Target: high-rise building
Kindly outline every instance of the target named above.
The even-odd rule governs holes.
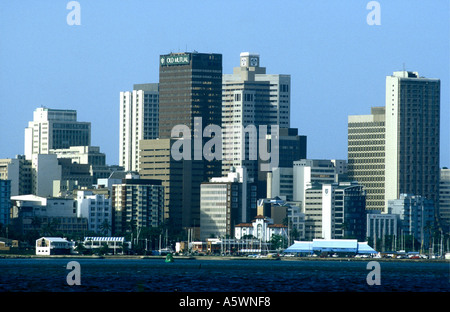
[[[352,181],[357,181],[364,185],[366,192],[366,209],[384,211],[385,205],[385,107],[372,107],[370,115],[357,115],[348,117],[348,178]]]
[[[28,194],[32,194],[32,171],[31,169],[32,165],[31,160],[27,160],[24,155],[17,155],[16,158],[10,159],[0,159],[0,179],[11,180],[11,196],[15,196]]]
[[[113,213],[112,224],[112,230],[113,234],[124,233],[136,229],[144,227],[156,227],[162,224],[163,220],[164,194],[164,188],[161,184],[161,180],[140,179],[139,175],[128,174],[121,184],[113,185],[112,198],[111,196]]]
[[[155,139],[159,136],[159,85],[156,83],[150,83],[148,84],[135,84],[133,91],[120,92],[120,147],[119,164],[127,171],[139,171],[139,140]]]
[[[48,154],[50,149],[57,149],[68,148],[72,146],[89,146],[91,142],[91,126],[90,122],[81,122],[77,121],[77,112],[73,110],[51,109],[42,107],[36,109],[33,114],[33,121],[29,122],[28,126],[25,130],[25,145],[24,147],[26,159],[32,160],[32,155],[39,154]]]
[[[207,182],[210,178],[221,176],[221,154],[218,145],[212,146],[208,151],[207,142],[222,133],[208,132],[212,128],[220,129],[222,122],[222,54],[187,52],[185,53],[172,53],[160,56],[159,91],[159,136],[160,140],[172,138],[176,141],[170,141],[168,147],[170,162],[162,167],[181,166],[182,181],[181,185],[182,203],[181,210],[176,207],[170,207],[169,212],[174,226],[179,229],[197,227],[200,223],[200,186],[202,182]],[[172,145],[182,143],[182,148],[178,147],[177,151],[190,156],[179,159],[172,154]]]
[[[112,219],[111,198],[109,198],[103,194],[95,194],[91,191],[78,191],[76,196],[77,206],[77,217],[82,218],[86,218],[88,221],[88,230],[97,233],[109,236],[111,235],[112,227]]]
[[[184,175],[184,167],[185,161],[176,161],[171,156],[171,148],[175,139],[157,139],[155,140],[142,140],[140,143],[140,169],[139,174],[142,179],[154,179],[161,180],[164,187],[164,220],[168,221],[171,228],[177,231],[181,229],[188,224],[190,224],[190,220],[193,202],[190,200],[192,187],[191,183],[191,174]]]
[[[249,177],[258,179],[258,156],[259,148],[257,142],[261,137],[260,126],[268,126],[263,133],[268,134],[273,132],[271,126],[277,126],[281,128],[290,128],[290,75],[274,75],[266,74],[266,68],[260,66],[260,58],[259,54],[245,52],[240,54],[240,66],[234,68],[233,74],[223,74],[223,102],[222,113],[223,141],[222,172],[225,176],[231,167],[244,166],[248,169]]]
[[[386,124],[385,193],[385,202],[400,198],[400,194],[410,194],[419,195],[433,201],[435,208],[438,208],[439,198],[440,150],[440,80],[421,77],[417,72],[403,71],[398,71],[386,77],[386,103],[385,108]]]
[[[446,168],[442,168],[440,172],[440,177],[439,200],[439,218],[445,231],[450,232],[450,169]]]

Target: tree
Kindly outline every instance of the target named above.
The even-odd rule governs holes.
[[[102,224],[100,225],[100,229],[102,233],[102,234],[107,235],[108,235],[108,232],[109,234],[111,230],[111,226],[108,220],[104,220]]]

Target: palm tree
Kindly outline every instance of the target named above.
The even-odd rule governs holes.
[[[100,229],[103,234],[106,235],[109,233],[110,233],[111,227],[111,226],[108,220],[104,220],[102,224],[100,225]]]

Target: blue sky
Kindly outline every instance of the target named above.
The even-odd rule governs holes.
[[[0,4],[0,158],[11,158],[24,153],[24,131],[36,108],[41,106],[78,110],[78,120],[92,122],[92,145],[97,146],[106,154],[108,164],[119,164],[119,92],[131,90],[135,83],[158,82],[158,55],[173,52],[193,51],[221,53],[223,57],[223,73],[232,73],[233,67],[239,66],[239,53],[246,51],[259,53],[268,73],[291,75],[291,125],[308,137],[308,158],[327,159],[347,159],[347,115],[370,114],[370,106],[385,106],[385,76],[404,67],[425,77],[441,79],[441,166],[450,166],[450,98],[449,94],[450,70],[450,5],[448,0],[421,1],[417,0],[379,0],[381,25],[367,25],[367,15],[372,11],[365,8],[369,0],[328,1],[324,0],[304,1],[297,0],[273,1],[199,1],[79,0],[81,25],[68,26],[66,19],[71,10],[67,9],[68,0],[19,1],[2,0]]]

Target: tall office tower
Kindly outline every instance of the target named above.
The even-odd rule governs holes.
[[[139,175],[133,175],[129,174],[120,184],[113,185],[112,194],[112,207],[113,211],[112,226],[112,230],[113,234],[123,233],[128,232],[132,229],[136,229],[144,227],[156,227],[162,224],[163,220],[164,192],[164,188],[161,184],[161,180],[140,179]],[[127,227],[129,224],[131,228]]]
[[[442,168],[440,172],[440,177],[439,200],[439,216],[443,227],[445,231],[450,232],[450,169],[446,168]]]
[[[439,201],[440,148],[440,80],[421,77],[417,72],[400,71],[386,77],[386,133],[385,202],[399,198],[401,194],[408,194],[419,195],[433,201],[437,210]]]
[[[148,84],[135,84],[132,91],[120,92],[120,147],[119,164],[124,167],[125,171],[139,171],[139,140],[155,139],[159,136],[159,85],[156,83],[150,83]]]
[[[256,180],[258,176],[258,144],[254,144],[254,140],[250,140],[255,132],[258,139],[266,139],[260,137],[259,126],[267,126],[267,133],[271,133],[271,126],[277,125],[281,128],[290,128],[290,75],[274,75],[266,74],[266,67],[260,67],[260,55],[252,53],[245,52],[240,54],[240,67],[235,67],[232,74],[223,74],[223,104],[222,111],[223,145],[222,172],[225,176],[231,167],[245,166],[248,170],[249,177]]]
[[[48,154],[50,149],[55,149],[68,148],[72,146],[88,146],[91,142],[91,126],[90,122],[81,122],[77,121],[77,112],[73,110],[50,109],[41,107],[36,109],[33,114],[33,121],[29,122],[28,126],[25,130],[25,144],[24,149],[26,159],[32,160],[32,154]]]
[[[357,181],[364,185],[366,192],[366,209],[384,211],[385,209],[385,107],[372,107],[370,115],[357,115],[348,117],[348,177],[350,181]]]
[[[183,161],[176,161],[171,156],[171,148],[176,139],[157,139],[153,140],[142,140],[140,143],[140,169],[139,174],[142,179],[154,179],[161,180],[164,187],[164,219],[169,222],[171,229],[180,230],[182,227],[190,222],[191,210],[191,201],[190,199],[192,187],[189,174],[184,175]]]
[[[160,56],[159,93],[159,139],[172,139],[172,131],[182,128],[185,132],[181,135],[179,131],[173,134],[173,138],[182,143],[183,155],[186,151],[186,157],[176,161],[182,162],[183,178],[183,201],[182,214],[177,216],[178,211],[171,211],[170,214],[182,228],[198,227],[200,222],[200,186],[202,182],[206,182],[213,177],[221,176],[221,169],[220,150],[215,151],[219,144],[208,150],[208,142],[222,133],[208,133],[209,126],[215,126],[220,129],[222,122],[222,55],[194,52],[174,53]]]

